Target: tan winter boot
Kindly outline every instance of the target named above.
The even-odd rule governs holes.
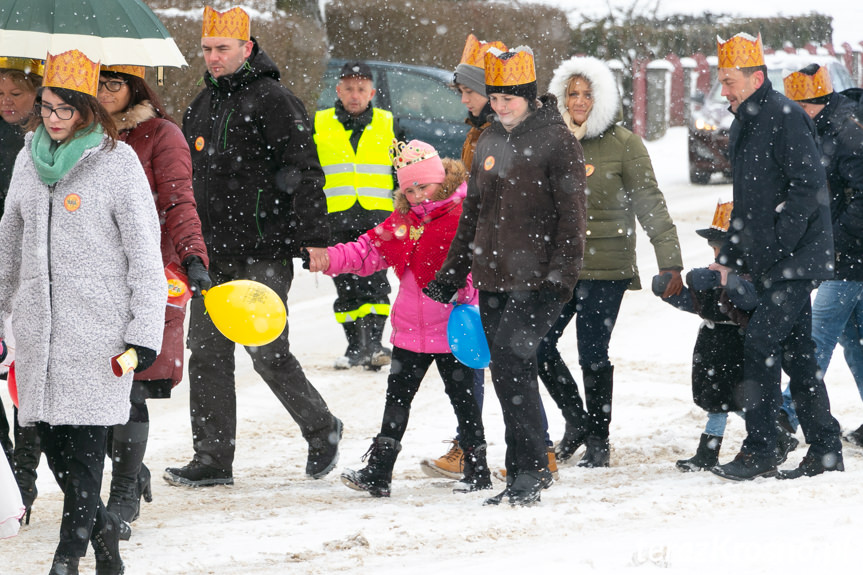
[[[421,468],[425,474],[431,477],[441,477],[459,480],[463,478],[464,471],[463,462],[463,452],[457,440],[450,440],[451,446],[447,453],[437,459],[425,459],[420,462]]]

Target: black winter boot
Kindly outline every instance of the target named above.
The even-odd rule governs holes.
[[[322,433],[308,438],[308,453],[306,467],[306,475],[315,479],[321,479],[332,471],[338,462],[339,454],[339,445],[343,432],[343,424],[341,420],[334,417],[333,426]]]
[[[91,539],[96,561],[96,575],[123,575],[125,568],[119,552],[120,531],[122,520],[114,513],[106,512],[107,521],[100,531],[92,535]]]
[[[112,431],[113,439],[111,449],[111,455],[113,466],[109,500],[106,506],[108,511],[115,513],[126,523],[132,523],[139,517],[140,509],[140,501],[142,494],[141,487],[144,483],[149,491],[149,472],[143,465],[143,460],[147,445],[149,426],[148,422],[131,422],[114,426]],[[145,469],[147,478],[140,477]]]
[[[374,440],[370,448],[363,457],[362,461],[368,460],[366,467],[357,471],[347,469],[342,473],[341,478],[344,484],[353,489],[367,492],[374,497],[389,497],[391,493],[392,471],[401,447],[400,443],[392,438],[378,435]]]
[[[361,365],[364,359],[361,357],[362,343],[360,335],[360,329],[357,321],[351,321],[342,324],[348,343],[347,349],[342,357],[337,358],[334,364],[334,368],[338,370],[342,370]]]
[[[548,468],[536,471],[519,472],[509,490],[509,501],[512,506],[526,506],[540,501],[540,494],[543,489],[546,489],[553,484],[553,478]]]
[[[787,459],[790,452],[795,450],[799,444],[799,440],[791,433],[786,430],[781,423],[777,422],[777,432],[775,452],[776,452],[776,462],[777,466],[783,464]]]
[[[491,489],[492,485],[491,476],[486,457],[487,447],[486,443],[475,447],[465,447],[463,452],[464,476],[462,480],[456,483],[453,489],[453,493],[460,493],[471,492],[480,490]]]
[[[693,457],[683,460],[678,460],[676,463],[677,468],[684,472],[690,472],[710,469],[718,464],[718,457],[723,439],[722,436],[715,436],[707,434],[702,434],[699,443],[696,453]]]
[[[515,479],[514,474],[507,474],[506,479],[506,488],[501,492],[494,496],[489,498],[484,501],[483,505],[500,505],[504,498],[509,498],[511,494],[511,488],[513,484]]]
[[[38,490],[36,485],[37,471],[41,456],[40,438],[35,426],[23,427],[18,424],[18,409],[14,408],[14,429],[15,445],[13,457],[14,461],[14,473],[26,511],[24,518],[24,523],[29,525],[32,506],[38,495]]]
[[[361,335],[364,346],[364,350],[362,354],[366,361],[363,365],[368,370],[375,371],[386,365],[390,365],[392,353],[391,349],[387,348],[382,345],[383,332],[388,316],[383,316],[374,314],[370,314],[363,317],[358,320],[361,328]]]
[[[587,431],[585,427],[574,427],[567,422],[565,428],[565,432],[562,438],[555,447],[555,456],[558,464],[563,464],[569,461],[578,449],[585,443],[587,436]]]
[[[610,461],[610,447],[609,440],[592,436],[587,438],[586,443],[586,451],[577,465],[580,467],[592,468],[605,467],[609,467]]]
[[[72,557],[60,556],[55,554],[49,575],[79,575],[79,557]]]

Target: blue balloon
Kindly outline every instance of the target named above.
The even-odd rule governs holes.
[[[471,305],[456,305],[450,313],[447,329],[448,342],[454,356],[462,363],[468,367],[475,369],[485,369],[490,363],[490,352],[482,325],[478,307]]]

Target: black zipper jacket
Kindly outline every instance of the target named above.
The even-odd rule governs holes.
[[[204,237],[211,257],[251,257],[279,259],[299,256],[299,249],[305,246],[326,246],[329,240],[323,173],[318,159],[310,122],[304,105],[290,90],[279,82],[280,75],[276,65],[253,39],[254,47],[250,58],[236,73],[218,78],[206,73],[203,80],[205,86],[185,112],[183,130],[191,151],[193,170],[193,186]]]

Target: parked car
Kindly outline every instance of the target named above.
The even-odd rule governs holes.
[[[443,157],[459,158],[468,128],[464,122],[467,112],[458,95],[450,86],[453,78],[452,72],[437,68],[379,61],[365,61],[372,69],[376,91],[372,106],[391,111],[409,140],[418,139],[432,144]],[[318,110],[333,107],[336,98],[335,88],[340,70],[347,60],[341,59],[330,59],[322,81],[322,89],[317,105]]]
[[[727,154],[730,127],[734,117],[728,110],[728,102],[721,94],[721,85],[717,82],[703,98],[703,103],[694,107],[690,124],[688,141],[690,181],[695,184],[708,184],[715,173],[719,173],[727,177],[731,177],[731,167]],[[843,64],[831,56],[821,56],[780,53],[767,55],[765,59],[768,67],[768,76],[774,88],[780,92],[784,92],[783,78],[787,73],[801,69],[810,63],[818,63],[828,68],[834,90],[838,92],[854,87],[852,78]]]

